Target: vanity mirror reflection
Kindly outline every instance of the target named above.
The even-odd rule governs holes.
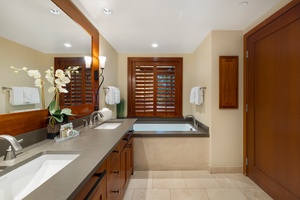
[[[47,0],[43,1],[37,0],[31,0],[32,4],[26,1],[9,0],[11,1],[1,1],[0,12],[0,24],[1,28],[0,33],[0,68],[2,71],[0,79],[0,87],[18,86],[17,81],[21,85],[28,83],[28,87],[34,87],[34,82],[33,78],[24,73],[15,74],[10,68],[12,65],[18,68],[27,67],[31,69],[38,69],[42,73],[51,66],[54,66],[54,57],[68,57],[72,56],[81,57],[88,55],[92,55],[91,77],[93,94],[95,91],[99,82],[94,81],[93,72],[99,65],[98,57],[99,53],[99,34],[97,30],[77,8],[70,0]],[[0,110],[0,134],[18,135],[18,134],[45,127],[48,114],[48,110],[41,110],[24,112],[7,114],[4,106],[4,110]],[[71,106],[72,111],[80,116],[89,115],[93,110],[95,101],[93,97],[93,104],[84,104],[76,106]],[[54,16],[49,11],[53,5],[67,18],[71,19],[72,26],[63,20],[58,18],[54,20],[62,25],[54,25],[50,24],[50,18]],[[61,50],[54,53],[53,49],[58,45],[62,45],[66,41],[72,43],[74,48],[83,44],[89,44],[82,49],[72,52],[71,48],[65,50]],[[26,43],[23,44],[19,41],[12,38],[5,38],[3,30],[8,32],[5,34],[17,38],[33,36],[31,39],[26,39]],[[30,11],[25,9],[38,7],[43,8],[38,10],[33,16],[33,18],[29,19]],[[0,105],[7,104],[7,94],[2,92],[0,98]],[[3,27],[14,27],[13,24],[17,27],[22,27],[22,30],[7,30]],[[64,33],[53,40],[50,39],[58,32]],[[46,105],[52,100],[53,96],[49,95],[46,99]],[[38,22],[41,17],[46,11],[47,15],[42,22]],[[25,48],[19,51],[26,54],[20,54],[16,50],[20,46]],[[42,51],[36,47],[42,48],[49,47],[48,50]],[[32,25],[37,23],[38,24],[35,29]],[[14,8],[20,9],[17,12]],[[3,14],[11,13],[7,16]],[[9,51],[11,57],[8,58]],[[43,36],[46,32],[47,37]],[[12,46],[7,45],[12,43]]]
[[[27,67],[29,69],[37,69],[44,78],[45,71],[54,65],[54,57],[74,57],[91,55],[91,36],[80,26],[76,23],[56,5],[50,0],[43,1],[37,0],[31,0],[25,1],[11,0],[1,2],[0,11],[0,23],[1,27],[0,32],[0,68],[4,73],[0,73],[0,88],[4,87],[8,88],[15,87],[35,87],[33,78],[28,76],[26,72],[21,71],[17,74],[9,67],[12,66],[19,68]],[[14,106],[10,103],[10,90],[4,90],[0,96],[0,113],[18,112],[23,110],[38,109],[43,108],[41,103],[26,105],[26,104]],[[45,89],[46,109],[53,97],[53,93],[48,93],[47,89],[50,85],[45,81],[46,84]],[[72,47],[65,47],[67,42]]]

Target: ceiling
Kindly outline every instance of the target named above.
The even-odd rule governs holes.
[[[83,12],[99,31],[102,36],[120,53],[192,53],[211,30],[243,30],[254,21],[279,2],[281,0],[247,0],[248,6],[244,7],[238,5],[246,0],[129,0],[72,0],[77,7]],[[24,1],[16,0],[0,0],[0,36],[45,53],[83,53],[90,52],[91,47],[90,44],[91,38],[86,32],[61,11],[61,15],[53,15],[48,10],[52,8],[58,8],[49,0],[28,0]],[[108,16],[101,12],[102,7],[107,7],[113,10],[113,14]],[[66,48],[62,43],[68,42],[74,45],[70,48]],[[153,48],[150,44],[157,43],[159,47]]]
[[[50,9],[60,9],[50,0],[28,0],[24,1],[22,0],[0,0],[0,37],[13,41],[44,53],[73,53],[90,54],[91,50],[91,36],[81,27],[69,18],[64,12],[60,11],[59,15],[50,14]],[[68,48],[64,46],[64,43],[69,43],[73,46]]]
[[[212,30],[243,30],[254,21],[279,2],[281,0],[125,0],[72,0],[76,5],[88,18],[111,45],[120,53],[190,53],[194,52],[201,42],[208,34]],[[110,8],[114,14],[107,16],[101,12],[102,7]],[[150,44],[157,43],[159,47],[153,48]],[[246,1],[249,5],[245,7],[242,3]]]

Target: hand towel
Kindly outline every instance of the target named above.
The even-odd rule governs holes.
[[[38,88],[26,87],[24,87],[23,92],[23,103],[26,104],[35,104],[40,103],[40,100]]]
[[[204,92],[203,94],[204,90],[200,88],[203,88],[201,87],[194,87],[196,88],[195,91],[195,99],[194,104],[199,105],[201,105],[203,103],[204,97]]]
[[[196,87],[194,87],[191,89],[190,96],[190,103],[193,103],[191,104],[195,103],[195,97],[196,93],[195,95],[196,89]]]
[[[32,90],[28,87],[24,87],[23,90],[23,103],[26,104],[30,104],[30,103],[32,96]]]
[[[115,91],[113,86],[108,86],[108,90],[105,98],[106,104],[113,105],[115,104],[115,95],[114,91]]]
[[[12,87],[12,90],[10,92],[10,103],[13,105],[22,105],[24,104],[23,97],[23,87]]]
[[[120,89],[115,87],[114,89],[115,97],[115,104],[119,104],[120,102]]]

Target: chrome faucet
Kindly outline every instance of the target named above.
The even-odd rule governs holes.
[[[95,120],[99,115],[101,118],[105,116],[99,111],[95,111],[91,113],[90,117],[90,121],[91,125],[95,125]]]
[[[0,135],[0,139],[8,140],[7,141],[11,144],[10,145],[6,151],[6,153],[4,157],[5,162],[7,160],[11,160],[15,158],[16,158],[16,151],[18,151],[22,149],[22,145],[21,147],[20,143],[23,142],[23,139],[19,140],[19,141],[14,137],[10,135]]]
[[[184,119],[191,118],[193,119],[193,127],[196,129],[197,128],[196,121],[195,117],[192,115],[186,115],[184,118]]]

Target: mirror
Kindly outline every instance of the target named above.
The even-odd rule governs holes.
[[[37,0],[20,1],[16,0],[1,0],[0,13],[0,67],[2,72],[0,75],[0,88],[5,87],[34,87],[34,78],[28,76],[26,72],[21,71],[17,74],[9,67],[12,66],[19,68],[26,67],[30,69],[38,69],[43,76],[45,76],[45,71],[54,65],[54,57],[82,57],[91,54],[91,36],[80,26],[76,23],[50,0],[41,1]],[[0,94],[0,114],[8,113],[18,110],[36,109],[41,108],[41,104],[14,106],[10,105],[9,90],[3,90]],[[46,106],[49,104],[53,97],[47,90],[49,86],[46,82],[45,92]],[[55,9],[59,11],[59,15],[52,14],[49,9]],[[73,46],[67,49],[63,43],[69,43]]]

